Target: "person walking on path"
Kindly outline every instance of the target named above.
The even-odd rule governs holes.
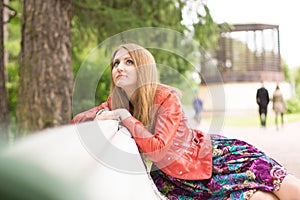
[[[256,95],[256,101],[259,107],[259,113],[260,123],[262,127],[266,127],[267,115],[268,106],[270,99],[269,100],[269,95],[268,90],[264,87],[264,83],[262,81],[261,86],[262,87],[258,89]]]
[[[201,116],[203,108],[203,103],[202,99],[198,96],[198,89],[195,93],[195,95],[192,102],[194,111],[195,112],[194,117],[194,119],[199,125],[201,121]]]
[[[148,50],[136,44],[122,44],[113,52],[111,59],[111,90],[107,101],[91,109],[78,114],[72,119],[71,123],[78,123],[91,120],[119,120],[128,130],[135,141],[141,153],[153,162],[150,175],[158,190],[169,199],[186,199],[205,200],[211,199],[225,200],[229,199],[252,200],[262,199],[275,200],[281,199],[290,200],[300,198],[300,181],[276,161],[252,145],[242,140],[227,138],[223,136],[214,134],[208,134],[198,129],[191,128],[185,115],[178,90],[172,87],[159,83],[155,59]]]
[[[275,113],[275,122],[277,130],[279,129],[279,125],[278,120],[279,114],[281,117],[281,125],[283,128],[284,122],[284,114],[286,111],[286,107],[284,99],[280,89],[279,85],[277,85],[275,91],[274,91],[272,100],[273,102],[273,109]]]

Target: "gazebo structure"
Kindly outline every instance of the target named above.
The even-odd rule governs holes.
[[[248,24],[233,24],[228,31],[221,33],[219,41],[219,48],[211,56],[210,61],[201,63],[201,85],[199,88],[199,95],[203,98],[204,104],[204,109],[209,110],[225,110],[229,111],[238,110],[257,110],[256,97],[256,91],[261,85],[261,81],[265,81],[265,86],[269,91],[269,95],[271,96],[277,84],[279,83],[284,94],[285,98],[289,98],[291,93],[289,84],[285,82],[284,75],[281,64],[279,30],[279,25],[263,24],[252,23]],[[220,90],[224,91],[224,99],[221,95],[216,101],[211,94],[220,94]]]
[[[213,60],[217,67],[213,69],[210,66],[202,65],[201,69],[201,73],[204,78],[203,83],[211,83],[218,82],[221,80],[217,76],[221,75],[223,83],[232,82],[255,82],[263,80],[268,81],[275,81],[280,82],[284,80],[284,75],[282,70],[280,52],[279,27],[278,25],[263,24],[234,24],[228,32],[223,32],[220,37],[219,44],[219,48],[213,56]]]

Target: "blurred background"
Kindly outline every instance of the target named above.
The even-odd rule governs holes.
[[[192,100],[196,92],[203,102],[202,122],[209,122],[216,113],[223,113],[227,119],[225,125],[240,126],[259,126],[256,99],[255,95],[263,80],[271,99],[276,86],[279,85],[283,94],[287,109],[285,116],[287,122],[299,121],[300,103],[300,62],[297,53],[299,29],[296,22],[298,13],[294,1],[290,0],[283,2],[267,0],[260,1],[216,0],[178,0],[173,1],[163,0],[159,1],[125,0],[71,0],[37,1],[5,0],[0,2],[0,37],[0,111],[1,135],[3,143],[12,142],[16,139],[44,129],[68,124],[74,114],[95,106],[106,100],[109,93],[109,63],[102,63],[105,67],[99,68],[99,63],[92,62],[88,59],[91,51],[109,38],[129,30],[146,27],[164,28],[176,31],[182,35],[184,39],[177,41],[157,36],[149,39],[149,43],[160,44],[165,47],[177,45],[185,54],[198,60],[196,64],[177,54],[163,49],[149,49],[154,55],[157,61],[162,83],[169,84],[184,91],[183,102],[189,117],[193,118]],[[95,91],[91,94],[83,88],[93,88],[91,78],[96,74],[100,74]],[[86,81],[82,90],[74,95],[74,88],[78,87],[79,78]],[[270,123],[274,124],[271,100],[269,107]],[[109,57],[112,49],[102,49],[102,54]],[[87,66],[81,76],[77,76],[83,63]],[[72,101],[73,95],[82,100],[74,105]],[[200,45],[191,49],[189,44],[195,42]]]

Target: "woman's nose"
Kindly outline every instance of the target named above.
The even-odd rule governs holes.
[[[123,71],[124,69],[124,67],[123,62],[120,62],[117,67],[117,71],[120,72],[118,71]]]

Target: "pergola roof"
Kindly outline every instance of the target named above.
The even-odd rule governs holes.
[[[238,31],[254,31],[258,30],[273,29],[278,29],[279,27],[279,25],[265,24],[255,23],[252,23],[248,24],[232,24],[232,29],[230,30],[231,32]]]

